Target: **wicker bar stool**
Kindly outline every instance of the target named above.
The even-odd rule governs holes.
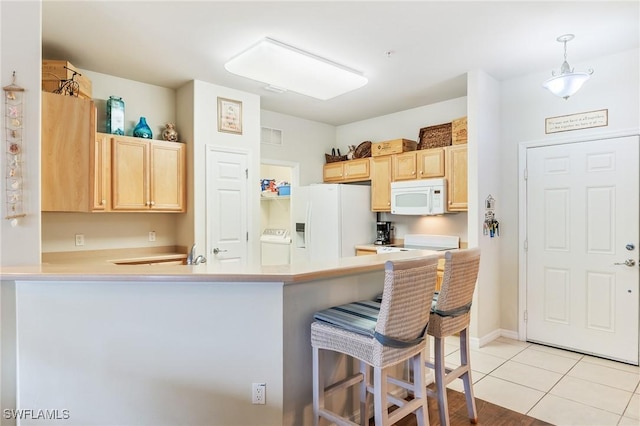
[[[371,397],[373,393],[375,425],[391,425],[414,411],[419,425],[429,425],[426,394],[425,369],[426,328],[430,317],[430,304],[434,294],[438,255],[420,258],[386,262],[383,294],[381,302],[365,301],[334,307],[316,313],[315,320],[311,326],[311,340],[313,351],[313,393],[314,425],[318,425],[321,417],[339,425],[356,425],[352,421],[325,407],[325,397],[338,390],[358,385],[360,404],[360,425],[368,425]],[[359,360],[360,371],[343,380],[326,386],[322,367],[325,350],[348,355]],[[389,368],[408,360],[413,370],[413,378],[408,380],[391,377]],[[404,388],[413,395],[413,399],[408,401],[395,397],[389,393],[389,384]],[[388,409],[389,401],[398,408],[389,414]],[[373,383],[371,383],[371,370],[373,370]]]
[[[471,423],[477,423],[477,415],[471,375],[469,339],[470,309],[478,274],[480,259],[480,248],[474,248],[452,252],[445,252],[445,260],[444,275],[440,292],[434,296],[431,313],[431,318],[428,328],[428,335],[434,337],[434,363],[427,361],[426,366],[435,370],[435,391],[427,389],[428,396],[437,398],[439,409],[440,424],[444,426],[450,424],[449,418],[446,386],[454,380],[460,377],[463,381],[468,413]],[[445,366],[444,351],[445,337],[453,335],[459,332],[460,342],[460,361],[461,365],[453,370]]]

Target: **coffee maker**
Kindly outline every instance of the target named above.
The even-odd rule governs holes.
[[[380,245],[387,245],[391,244],[391,232],[392,226],[391,222],[385,221],[376,221],[376,240],[373,244]]]

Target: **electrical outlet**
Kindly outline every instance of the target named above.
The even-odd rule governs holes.
[[[85,244],[84,234],[75,234],[75,246],[84,246]]]
[[[266,383],[252,383],[252,404],[258,404],[262,405],[266,404]]]
[[[150,231],[148,235],[148,240],[151,242],[155,242],[156,240],[156,235],[155,231]]]

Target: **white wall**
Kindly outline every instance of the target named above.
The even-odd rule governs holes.
[[[336,147],[336,130],[335,126],[299,118],[271,111],[261,110],[261,126],[282,130],[283,142],[281,146],[262,144],[261,159],[266,160],[276,160],[297,163],[299,167],[299,185],[305,185],[322,182],[322,167],[325,163],[325,153],[330,153],[332,147]]]
[[[541,87],[542,82],[550,77],[550,71],[535,73],[501,83],[501,129],[500,162],[503,202],[498,201],[501,218],[500,254],[501,258],[501,321],[503,329],[518,330],[518,256],[522,249],[518,243],[518,187],[520,180],[518,173],[518,145],[523,142],[544,141],[572,138],[584,138],[594,135],[602,135],[612,132],[631,129],[637,131],[640,127],[640,72],[639,65],[640,49],[635,49],[608,56],[596,58],[587,62],[571,64],[576,70],[594,69],[594,74],[578,93],[567,100],[556,97]],[[545,118],[590,111],[608,108],[609,126],[545,135]]]
[[[501,324],[499,307],[500,301],[500,266],[501,262],[500,243],[501,236],[491,237],[483,234],[483,224],[485,212],[484,204],[487,197],[492,196],[496,203],[494,212],[499,223],[501,219],[502,204],[510,202],[502,197],[499,166],[501,162],[500,145],[500,83],[484,72],[477,70],[468,73],[468,103],[469,107],[468,126],[468,239],[469,247],[481,247],[481,262],[472,311],[470,332],[474,338],[479,339],[478,344],[482,345],[498,336]],[[501,235],[505,232],[501,229]]]
[[[378,142],[401,138],[418,141],[420,129],[424,127],[450,122],[454,119],[462,117],[467,115],[467,97],[462,97],[447,101],[347,124],[337,127],[336,134],[336,145],[342,149],[350,145],[357,145],[364,141]],[[381,216],[382,220],[392,221],[395,229],[395,238],[403,238],[408,233],[422,233],[455,235],[460,237],[462,241],[467,241],[467,213],[450,214],[440,217],[423,217],[396,215],[384,212]]]
[[[191,239],[200,249],[199,254],[206,246],[206,146],[224,147],[233,150],[239,149],[248,152],[248,190],[249,200],[248,207],[249,257],[248,261],[259,260],[260,252],[260,188],[257,184],[260,177],[260,99],[257,95],[196,80],[178,89],[178,106],[180,110],[180,116],[192,121],[192,135],[187,134],[192,142],[187,155],[191,159],[188,165],[189,176],[188,183],[192,189],[192,196],[188,203],[188,209],[193,212],[180,220],[180,241]],[[217,96],[242,101],[242,123],[243,131],[241,135],[217,131]],[[190,236],[187,234],[191,229],[194,234]]]
[[[7,213],[4,194],[2,194],[0,224],[0,266],[36,264],[40,262],[40,131],[41,53],[40,2],[9,2],[1,1],[0,5],[1,17],[0,33],[1,37],[0,62],[0,82],[3,87],[12,84],[12,72],[16,72],[16,84],[25,89],[23,100],[23,153],[22,157],[23,183],[23,206],[27,216],[18,220],[18,226],[14,228],[4,217]],[[6,154],[0,155],[0,170],[6,170]],[[0,180],[0,193],[5,194],[5,178]],[[4,100],[1,105],[4,120]]]
[[[107,213],[55,213],[43,212],[42,217],[42,252],[74,251],[169,246],[178,244],[177,239],[176,223],[183,214]],[[106,102],[110,95],[121,96],[125,104],[125,134],[131,136],[134,128],[141,116],[145,116],[153,134],[153,139],[162,140],[162,132],[167,122],[176,123],[176,90],[112,76],[88,70],[80,70],[92,83],[92,96],[97,108],[97,132],[106,132]],[[77,233],[85,234],[85,245],[76,248],[74,238]],[[181,131],[188,123],[183,124],[178,122],[179,141],[189,144],[189,141]],[[156,231],[156,242],[148,242],[148,231]],[[186,241],[182,246],[189,246]]]
[[[162,133],[167,123],[174,123],[179,134],[179,142],[189,142],[181,136],[181,123],[176,123],[176,90],[125,79],[89,70],[80,70],[92,83],[92,96],[97,108],[97,132],[106,132],[106,103],[111,95],[120,96],[125,104],[125,135],[132,136],[133,130],[141,117],[145,117],[152,131],[153,139],[162,140]]]

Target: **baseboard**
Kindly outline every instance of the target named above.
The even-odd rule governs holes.
[[[497,329],[479,338],[475,337],[470,337],[470,349],[477,349],[482,347],[494,340],[500,337],[505,337],[510,339],[519,340],[518,332],[510,330],[501,329]]]

